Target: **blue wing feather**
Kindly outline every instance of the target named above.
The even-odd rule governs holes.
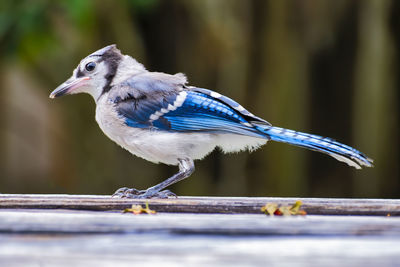
[[[267,138],[265,134],[261,132],[248,122],[244,114],[238,111],[223,101],[217,99],[211,95],[210,90],[208,94],[188,89],[190,90],[184,90],[187,94],[182,104],[174,110],[167,109],[173,106],[178,96],[183,91],[176,91],[152,93],[151,95],[143,95],[139,98],[135,98],[133,94],[128,94],[129,97],[116,99],[116,105],[118,113],[124,118],[127,125],[132,127],[157,129],[163,131],[190,132],[205,132],[232,133],[257,137]],[[152,121],[151,116],[162,110],[168,110],[156,119]],[[230,102],[232,106],[237,102]]]
[[[215,100],[219,101],[230,107],[243,116],[247,121],[264,125],[271,125],[271,124],[263,119],[256,116],[248,111],[244,108],[238,103],[230,98],[226,97],[208,89],[201,88],[195,87],[190,87],[191,90],[207,95],[211,97]]]
[[[181,107],[169,112],[162,116],[163,120],[167,120],[169,123],[169,128],[161,128],[166,124],[158,122],[160,119],[153,122],[153,125],[164,130],[175,131],[181,131],[192,132],[196,131],[209,132],[222,132],[239,134],[265,138],[265,134],[261,133],[256,129],[245,119],[233,109],[221,102],[214,99],[210,96],[197,92],[187,91],[187,96]]]

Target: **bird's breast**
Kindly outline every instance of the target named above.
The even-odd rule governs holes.
[[[156,163],[161,162],[169,164],[177,164],[177,158],[175,155],[171,156],[166,156],[165,153],[171,154],[171,149],[166,150],[165,146],[159,144],[163,139],[153,133],[147,129],[144,129],[127,126],[124,119],[120,117],[113,102],[102,96],[97,103],[96,110],[96,120],[99,126],[106,136],[128,151],[137,156]]]
[[[129,150],[131,151],[134,144],[132,141],[136,136],[140,134],[141,130],[129,127],[125,123],[124,119],[119,116],[117,111],[113,102],[108,100],[106,97],[101,97],[97,103],[96,110],[96,120],[99,126],[104,133],[112,140],[121,146],[126,149],[130,148]]]

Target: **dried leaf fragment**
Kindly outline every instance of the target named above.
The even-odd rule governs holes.
[[[302,203],[301,201],[297,201],[291,206],[279,206],[278,204],[274,203],[267,203],[265,206],[261,207],[261,211],[265,213],[266,215],[275,216],[273,215],[281,216],[302,215],[306,215],[306,213],[304,210],[300,210]]]
[[[132,205],[132,207],[130,208],[125,209],[123,212],[124,213],[130,212],[136,215],[144,213],[149,214],[154,214],[157,212],[155,211],[150,209],[148,203],[147,201],[144,208],[143,209],[142,205]]]
[[[261,211],[268,215],[273,216],[274,214],[278,209],[278,204],[274,203],[267,203],[266,205],[261,208]]]

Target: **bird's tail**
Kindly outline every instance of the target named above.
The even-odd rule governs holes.
[[[339,143],[332,139],[316,135],[304,133],[282,128],[269,126],[267,127],[263,126],[259,126],[258,129],[269,136],[270,139],[274,141],[282,142],[306,148],[320,152],[325,153],[333,157],[338,160],[346,163],[360,170],[361,166],[372,167],[373,160],[369,158],[365,155],[359,151],[349,146]]]

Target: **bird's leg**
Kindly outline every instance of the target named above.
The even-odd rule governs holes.
[[[145,190],[138,190],[133,188],[131,189],[125,187],[119,189],[112,195],[113,197],[130,198],[141,198],[139,199],[148,198],[167,198],[171,196],[177,196],[169,190],[160,191],[171,185],[188,177],[193,173],[195,169],[193,160],[189,159],[179,159],[179,172],[171,177],[160,183],[156,185]]]

